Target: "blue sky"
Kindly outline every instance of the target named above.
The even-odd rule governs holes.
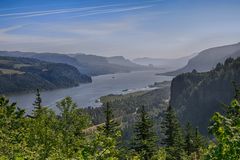
[[[13,50],[43,52],[76,53],[85,53],[106,56],[110,56],[121,55],[129,58],[144,57],[173,58],[189,55],[210,47],[240,42],[240,0],[111,0],[10,0],[0,0],[0,50]]]

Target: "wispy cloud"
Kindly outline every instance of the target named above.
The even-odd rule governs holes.
[[[137,10],[149,8],[154,6],[152,5],[147,5],[145,6],[130,7],[124,8],[108,9],[95,11],[91,11],[87,13],[81,14],[74,16],[72,17],[79,17],[86,16],[97,15],[101,14],[114,13],[124,12]]]
[[[127,12],[131,11],[144,9],[148,8],[153,7],[153,4],[151,5],[150,6],[148,2],[148,5],[143,5],[129,4],[128,5],[124,4],[116,4],[104,5],[94,6],[84,7],[72,8],[58,9],[44,10],[40,11],[24,12],[16,12],[0,14],[0,17],[15,18],[26,18],[35,17],[52,15],[73,13],[77,14],[71,17],[78,17],[96,15],[101,14],[112,13]]]
[[[14,25],[16,26],[12,26],[4,28],[0,28],[0,34],[6,33],[14,30],[22,28],[24,25]]]
[[[58,14],[66,13],[70,13],[82,11],[87,11],[95,9],[110,7],[118,6],[120,5],[103,5],[99,6],[86,7],[72,8],[62,9],[46,10],[42,11],[26,12],[9,13],[5,14],[0,14],[0,17],[9,17],[24,18],[31,17],[42,16]]]

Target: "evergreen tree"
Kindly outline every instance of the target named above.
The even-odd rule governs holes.
[[[144,106],[142,106],[140,112],[139,118],[135,125],[134,132],[134,136],[132,144],[132,149],[140,155],[144,160],[148,160],[149,159],[153,156],[156,151],[157,144],[156,143],[156,138],[155,134],[152,129],[153,125],[153,123],[151,119],[149,117],[146,111]]]
[[[33,112],[33,116],[36,117],[38,116],[43,112],[42,101],[40,93],[40,91],[38,88],[36,91],[36,95],[35,98],[36,96],[34,103],[33,104],[34,108]]]
[[[239,101],[240,101],[240,89],[239,85],[236,85],[238,84],[234,81],[232,82],[235,90],[235,94],[234,99],[235,99]]]
[[[40,91],[38,88],[36,91],[36,98],[33,104],[36,110],[37,109],[41,109],[42,107],[42,101],[40,93]]]
[[[198,130],[197,126],[194,130],[189,122],[188,122],[186,126],[185,133],[185,151],[188,156],[191,156],[192,153],[194,153],[196,157],[200,157],[200,149],[204,147],[205,145],[205,141],[203,137]]]
[[[118,159],[121,155],[121,150],[119,147],[119,140],[122,134],[120,129],[120,125],[119,123],[115,121],[113,113],[109,103],[106,103],[105,109],[104,114],[105,112],[105,120],[104,124],[98,127],[96,132],[95,132],[93,140],[91,141],[89,145],[87,145],[83,151],[83,157],[86,159],[96,159],[100,160],[111,159]]]
[[[194,137],[193,133],[194,135],[193,130],[191,124],[188,122],[186,126],[185,133],[185,150],[188,156],[192,153],[194,149],[194,146],[193,137],[194,139],[193,135]]]
[[[185,155],[184,148],[184,142],[182,130],[180,126],[179,122],[174,111],[171,106],[169,106],[166,111],[165,116],[163,122],[163,129],[165,137],[163,140],[163,144],[165,145],[167,154],[167,160],[179,160],[183,159]]]
[[[197,157],[199,158],[201,156],[200,153],[200,149],[204,148],[206,146],[205,139],[200,133],[197,127],[196,126],[194,135],[193,140],[193,152],[195,152]]]
[[[215,68],[216,71],[220,71],[223,67],[223,64],[219,63],[218,63]]]
[[[103,126],[103,133],[108,137],[114,137],[117,130],[119,130],[119,124],[118,122],[114,120],[114,116],[112,112],[112,110],[109,104],[110,103],[106,103],[106,110],[104,111],[105,115],[105,122]]]

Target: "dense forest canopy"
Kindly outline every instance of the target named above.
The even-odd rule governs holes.
[[[0,56],[0,94],[3,94],[17,92],[24,92],[35,91],[37,88],[43,90],[48,90],[60,88],[71,87],[79,85],[79,83],[87,83],[92,81],[90,77],[86,75],[82,74],[74,67],[66,64],[58,63],[52,63],[41,61],[36,59],[28,58],[4,57]]]
[[[42,106],[42,102],[39,90],[36,95],[36,99],[33,105],[35,106],[32,114],[26,116],[24,110],[18,108],[15,103],[10,103],[8,99],[0,96],[0,159],[78,159],[82,160],[86,159],[121,159],[166,160],[217,159],[215,160],[230,159],[235,160],[239,159],[240,139],[240,105],[238,100],[236,99],[231,102],[230,106],[226,106],[225,116],[217,112],[213,116],[211,120],[212,124],[209,128],[211,134],[215,137],[214,141],[208,141],[200,135],[197,128],[195,129],[188,123],[186,128],[182,127],[179,122],[174,109],[170,106],[164,111],[163,120],[161,123],[161,130],[163,137],[156,136],[156,132],[153,126],[154,122],[145,109],[145,106],[140,106],[137,115],[130,146],[127,146],[122,143],[122,132],[123,126],[114,115],[112,111],[112,107],[108,102],[104,108],[104,113],[105,119],[103,123],[96,126],[92,125],[90,116],[84,110],[77,107],[69,96],[57,103],[60,112],[57,116],[52,110],[47,107]],[[234,96],[239,98],[239,92]]]

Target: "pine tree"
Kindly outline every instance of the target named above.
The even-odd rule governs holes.
[[[174,111],[171,106],[169,106],[166,111],[166,113],[163,122],[163,128],[165,137],[163,140],[163,144],[165,145],[167,154],[167,160],[181,160],[185,156],[184,147],[184,142],[182,130],[180,126],[179,122]]]
[[[234,81],[232,82],[235,90],[235,94],[234,99],[235,99],[239,101],[240,101],[240,89],[239,85],[236,85],[238,84]]]
[[[185,150],[188,156],[194,151],[194,144],[193,140],[194,136],[193,133],[194,135],[193,130],[191,124],[188,122],[186,126],[185,137]]]
[[[194,135],[193,140],[193,148],[194,146],[193,150],[194,148],[193,152],[195,152],[198,158],[199,156],[200,158],[200,154],[199,152],[202,147],[203,149],[205,145],[206,147],[206,143],[204,142],[206,142],[204,138],[200,133],[197,127],[196,126]]]
[[[83,151],[85,159],[96,159],[100,160],[111,159],[119,159],[120,156],[121,158],[121,150],[119,146],[120,145],[119,141],[122,134],[120,129],[120,125],[119,123],[115,121],[113,113],[109,103],[106,103],[105,109],[104,114],[105,112],[105,121],[103,125],[99,126],[97,131],[95,132],[93,140],[90,143]]]
[[[202,136],[198,130],[197,126],[194,130],[189,122],[188,122],[186,126],[185,135],[185,150],[188,156],[189,156],[193,153],[195,152],[196,156],[200,156],[199,153],[200,149],[204,147],[205,145],[205,140],[203,136]]]
[[[153,123],[151,119],[149,117],[146,111],[144,106],[142,106],[140,112],[139,118],[135,125],[134,132],[134,136],[132,144],[132,149],[136,152],[145,160],[147,160],[151,158],[154,154],[156,150],[157,145],[156,144],[156,138],[155,134],[152,129],[153,125]]]
[[[114,120],[114,116],[112,112],[112,110],[109,104],[110,103],[106,103],[106,109],[104,113],[105,113],[105,122],[103,128],[103,133],[108,137],[114,137],[117,130],[119,130],[119,123]]]
[[[33,104],[34,108],[33,113],[34,117],[37,117],[43,112],[42,101],[39,89],[37,89],[36,92],[36,96],[35,100]]]
[[[36,98],[33,104],[35,107],[35,109],[41,109],[42,107],[42,103],[41,105],[42,101],[39,89],[37,89],[36,92]]]

